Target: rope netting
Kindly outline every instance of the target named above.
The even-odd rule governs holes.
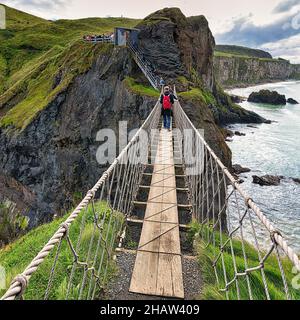
[[[124,232],[126,221],[132,210],[146,164],[142,161],[137,161],[141,148],[141,144],[145,141],[140,137],[156,132],[160,120],[161,108],[158,102],[149,116],[126,147],[81,202],[65,221],[58,221],[58,229],[49,241],[21,274],[14,278],[9,289],[3,296],[1,300],[11,300],[23,298],[36,300],[45,299],[72,299],[99,299],[105,285],[109,279],[114,267],[113,260],[114,251]]]
[[[300,299],[300,292],[292,284],[295,273],[300,271],[299,258],[287,244],[280,232],[276,230],[254,202],[241,188],[238,182],[230,173],[206,142],[204,138],[191,122],[178,102],[174,110],[175,123],[180,132],[189,131],[189,140],[182,139],[182,149],[189,148],[192,152],[183,152],[183,158],[186,174],[186,182],[189,189],[190,200],[192,205],[194,218],[199,225],[198,234],[202,250],[212,267],[215,274],[216,285],[219,289],[218,292],[223,293],[227,299]]]
[[[280,232],[276,230],[250,197],[243,191],[238,183],[208,145],[182,109],[178,101],[174,103],[174,117],[176,128],[173,133],[177,142],[176,153],[182,155],[190,201],[194,218],[199,226],[198,233],[201,246],[207,257],[215,275],[215,281],[220,293],[229,299],[272,299],[283,298],[288,299],[299,298],[299,293],[292,286],[293,269],[300,271],[299,258],[287,244]],[[114,251],[124,233],[127,218],[132,212],[138,191],[149,159],[155,158],[155,151],[148,147],[146,153],[147,161],[129,161],[140,155],[141,145],[146,141],[141,138],[146,135],[151,138],[152,143],[156,141],[159,133],[158,129],[161,113],[161,106],[158,102],[149,116],[126,147],[76,208],[65,221],[57,221],[57,230],[49,241],[21,274],[14,278],[2,300],[28,299],[99,299],[115,268],[113,261]]]

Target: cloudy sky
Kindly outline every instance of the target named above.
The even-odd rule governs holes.
[[[49,19],[68,18],[72,19],[86,17],[126,16],[127,17],[142,18],[154,11],[163,7],[169,7],[173,6],[180,7],[184,14],[189,16],[203,14],[208,18],[211,28],[215,36],[217,43],[224,44],[231,44],[244,45],[268,50],[276,57],[280,56],[292,60],[290,61],[300,63],[300,0],[253,0],[249,1],[233,0],[175,0],[171,1],[167,0],[125,0],[121,1],[117,0],[112,1],[102,0],[0,0],[0,2],[24,11]]]

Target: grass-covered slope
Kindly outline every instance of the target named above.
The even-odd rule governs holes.
[[[148,85],[149,86],[145,86],[145,85],[138,82],[137,79],[132,78],[130,77],[126,77],[124,80],[124,82],[128,90],[135,94],[143,96],[145,96],[157,98],[159,97],[159,92],[152,87]]]
[[[103,228],[101,232],[95,227],[92,206],[78,216],[71,226],[68,234],[75,247],[80,233],[80,228],[82,228],[81,234],[81,244],[77,252],[79,255],[79,261],[85,261],[90,247],[90,262],[94,259],[99,237],[103,239],[97,254],[95,266],[98,266],[102,259],[101,276],[102,285],[105,285],[115,271],[115,267],[112,259],[112,255],[108,256],[107,252],[104,248],[104,241],[108,242],[108,247],[115,247],[117,243],[117,235],[121,230],[123,223],[123,215],[117,212],[111,213],[106,204],[102,202],[95,203],[95,210],[99,215],[97,220],[102,222]],[[66,218],[66,216],[62,218],[41,226],[33,230],[18,240],[0,250],[0,264],[6,269],[6,282],[8,287],[12,279],[17,275],[21,273],[49,240]],[[50,292],[49,299],[64,299],[66,295],[66,291],[72,266],[75,257],[65,239],[61,246],[59,257],[55,270],[55,274]],[[27,289],[24,295],[25,299],[36,300],[43,299],[46,290],[51,269],[53,265],[56,249],[54,249],[31,278]],[[76,266],[71,293],[68,299],[78,299],[78,289],[82,279],[83,271],[83,267]],[[84,294],[87,294],[90,277],[88,277],[87,285],[84,290]],[[85,217],[85,223],[82,227],[83,214]],[[4,290],[0,291],[0,296],[4,295]]]
[[[67,89],[69,85],[75,77],[85,72],[91,67],[92,63],[97,56],[112,50],[112,45],[107,44],[101,45],[91,45],[78,41],[66,48],[55,46],[43,55],[27,63],[24,68],[14,74],[11,78],[10,87],[0,97],[0,106],[6,106],[0,122],[0,126],[5,127],[11,126],[18,129],[24,129],[35,117],[38,113],[42,110],[62,92]]]
[[[259,58],[272,59],[272,55],[271,54],[267,52],[262,50],[249,48],[247,47],[231,45],[216,45],[215,50],[215,54],[221,56],[242,56],[246,57]]]
[[[91,18],[76,20],[68,20],[48,21],[11,8],[6,7],[7,21],[7,30],[0,30],[0,126],[6,126],[11,125],[17,129],[21,129],[31,122],[35,115],[47,105],[61,90],[66,88],[75,76],[88,70],[94,57],[102,52],[101,45],[94,45],[80,41],[82,36],[88,34],[99,34],[112,32],[116,26],[134,27],[139,20],[123,18]],[[64,80],[58,81],[62,72]],[[60,83],[56,87],[56,81]]]
[[[219,284],[217,283],[215,271],[213,267],[213,263],[220,251],[220,238],[219,233],[214,233],[214,237],[215,241],[207,245],[200,236],[206,230],[194,221],[191,226],[191,237],[196,239],[199,265],[201,269],[204,284],[201,296],[200,298],[204,300],[222,300],[226,299],[226,294],[218,289],[225,289],[224,272],[224,268],[226,271],[227,283],[234,278],[234,271],[235,267],[233,263],[233,253],[235,257],[237,271],[243,273],[245,269],[245,261],[243,251],[243,243],[238,239],[232,240],[233,251],[232,251],[229,243],[223,253],[223,261],[220,257],[216,265],[216,271],[218,276]],[[272,300],[286,300],[282,277],[278,264],[277,258],[275,254],[271,254],[264,264],[264,273],[271,301]],[[267,300],[261,270],[249,272],[249,281],[253,300]],[[285,274],[290,295],[292,299],[300,300],[300,292],[292,287],[292,281],[295,276],[292,271],[293,266],[289,259],[283,257],[281,260]],[[254,268],[259,266],[259,260],[256,248],[249,243],[244,242],[244,247],[246,254],[246,260],[248,268]],[[241,300],[250,300],[248,288],[248,284],[245,276],[238,278],[238,282]],[[232,283],[228,290],[228,300],[238,300],[236,284]],[[228,238],[227,234],[222,234],[222,243],[226,242]]]
[[[80,39],[83,35],[90,34],[99,34],[113,31],[115,26],[126,26],[131,27],[137,24],[139,20],[123,18],[91,18],[76,20],[64,20],[50,21],[39,18],[14,9],[6,7],[7,23],[7,30],[0,30],[0,52],[1,60],[5,60],[7,68],[6,71],[6,76],[10,76],[27,62],[33,58],[40,55],[57,45],[65,47],[75,40]]]

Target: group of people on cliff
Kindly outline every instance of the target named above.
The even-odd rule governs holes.
[[[83,40],[89,42],[113,42],[114,40],[114,33],[112,33],[108,35],[107,34],[97,35],[85,35],[83,36]]]

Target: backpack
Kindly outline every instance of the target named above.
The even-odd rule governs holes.
[[[163,103],[162,106],[163,104],[163,109],[166,110],[170,110],[172,105],[171,102],[170,96],[168,95],[164,95],[163,99]]]

